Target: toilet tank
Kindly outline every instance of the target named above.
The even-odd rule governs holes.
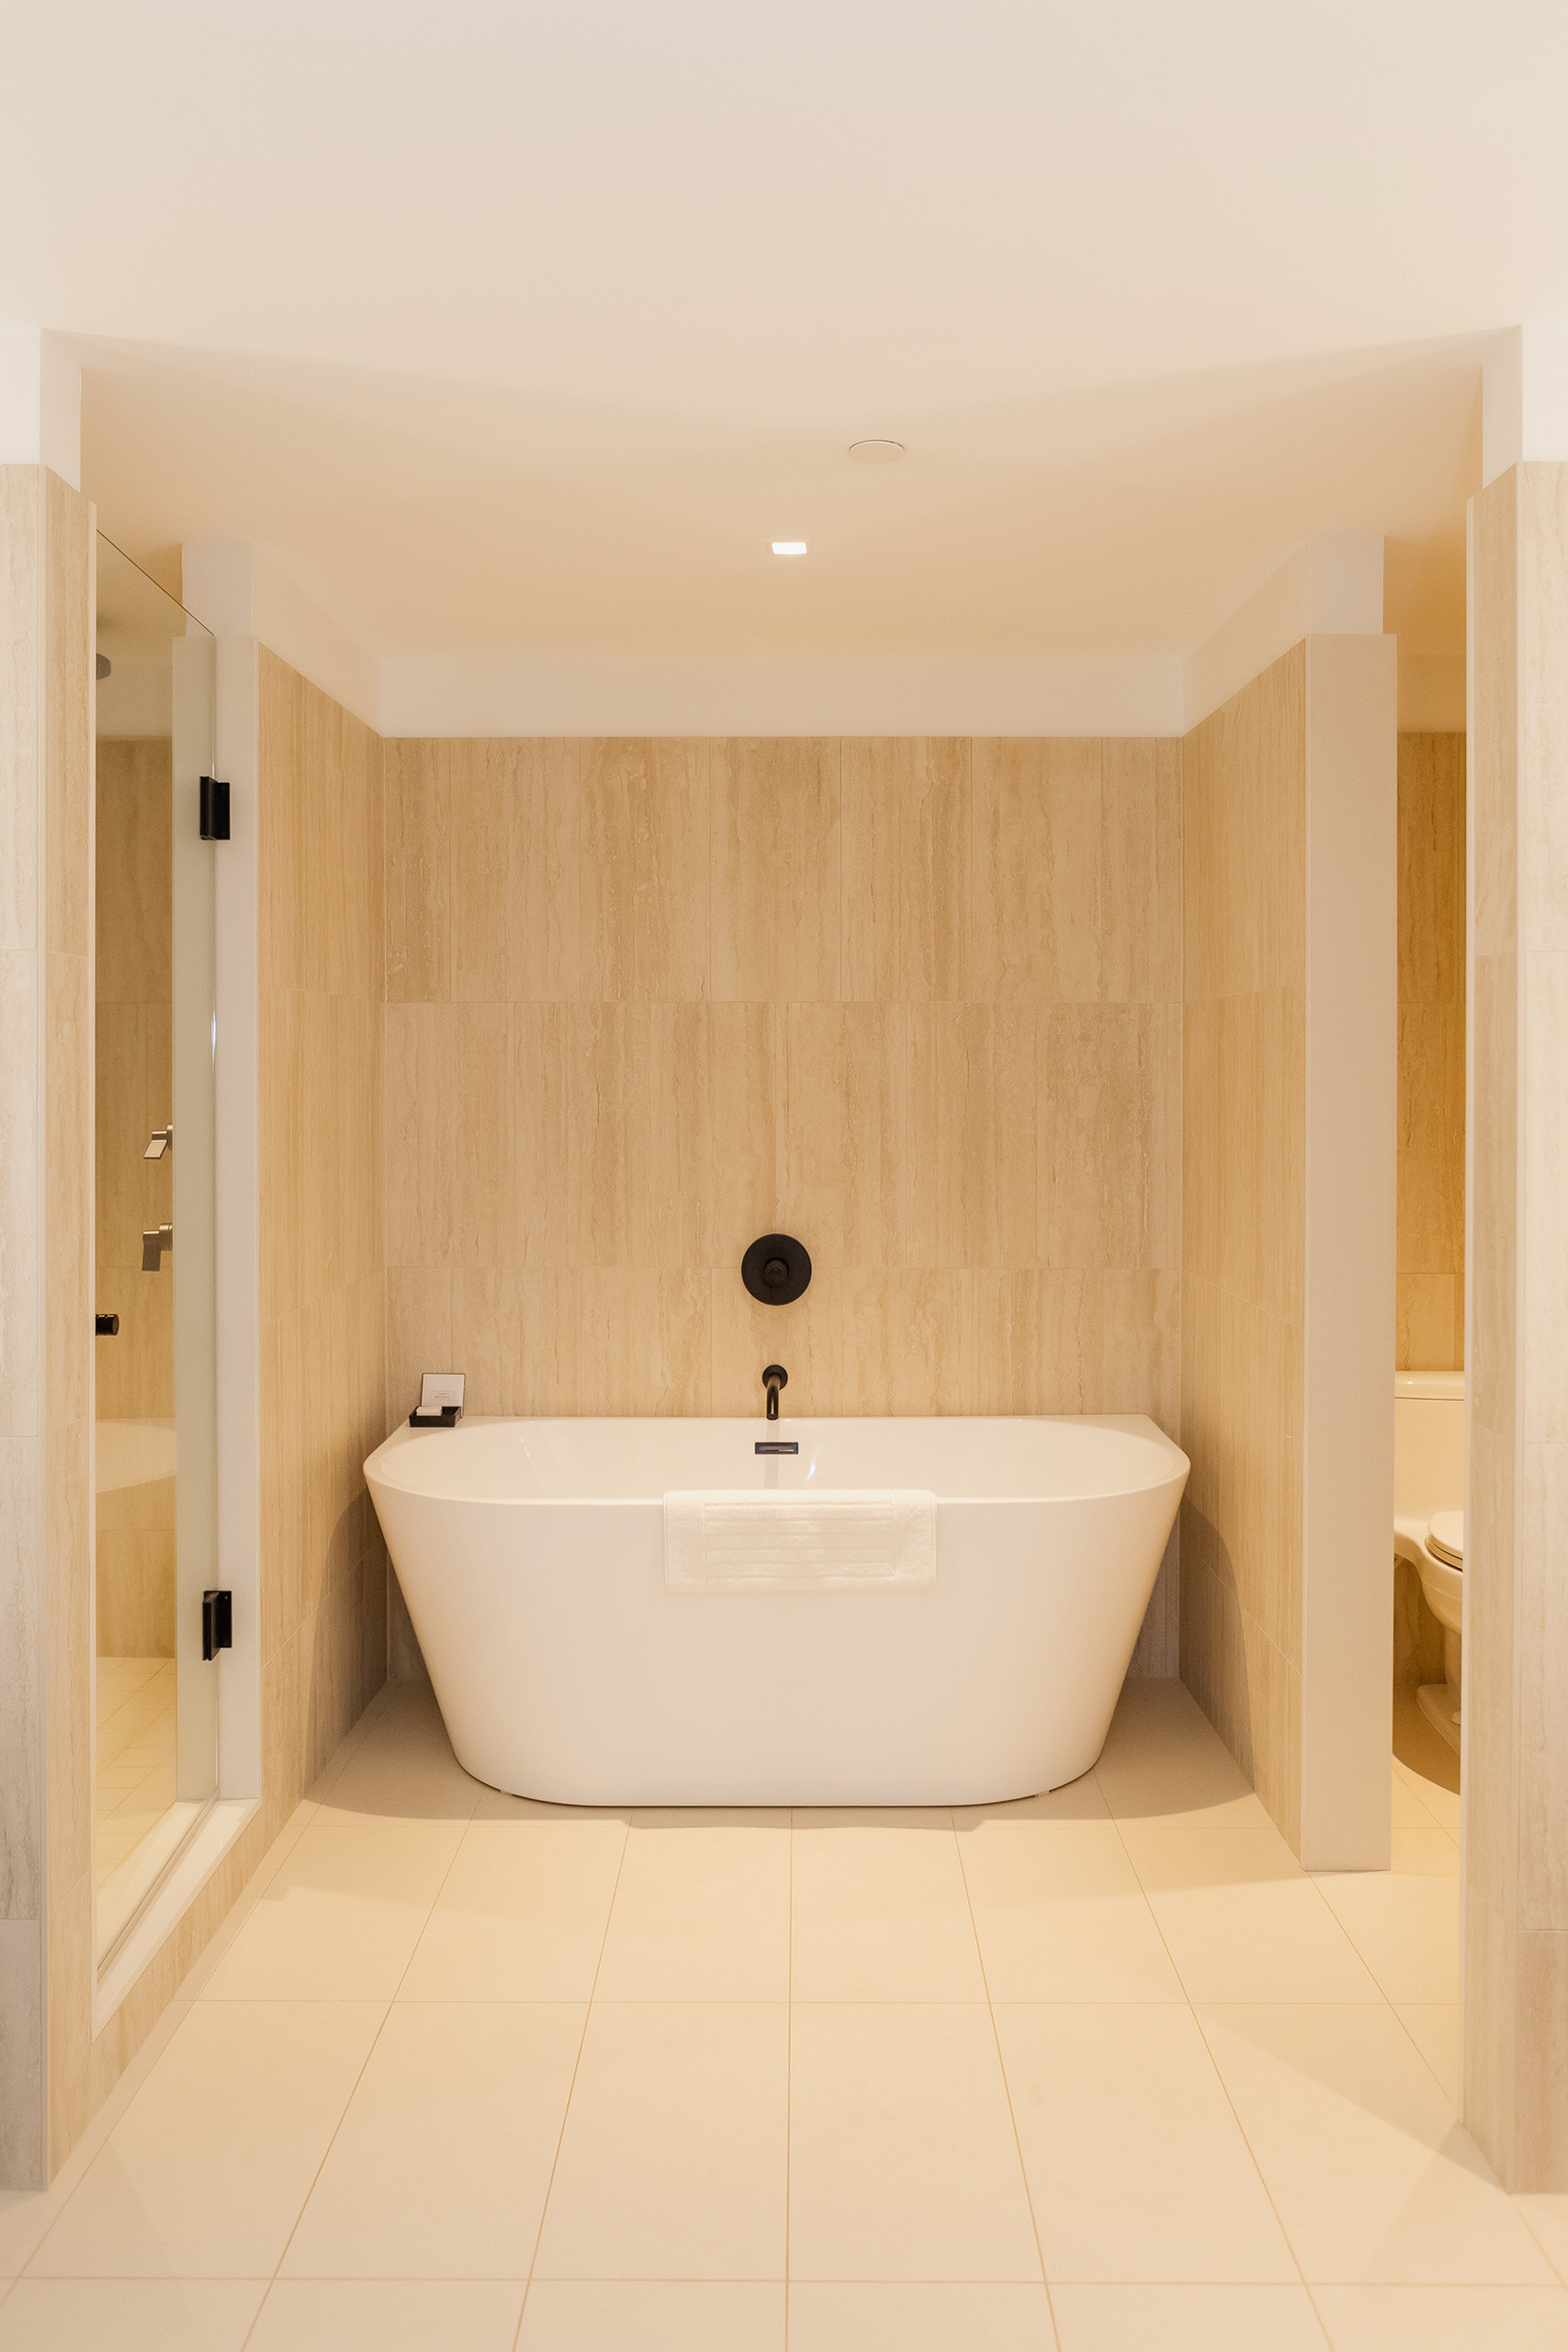
[[[1427,1519],[1440,1510],[1463,1510],[1466,1500],[1465,1390],[1463,1372],[1403,1372],[1395,1374],[1394,1434],[1394,1517]]]

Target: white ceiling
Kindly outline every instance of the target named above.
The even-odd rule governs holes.
[[[197,536],[259,540],[373,652],[623,654],[1185,650],[1308,533],[1376,530],[1388,536],[1388,618],[1409,650],[1450,651],[1462,641],[1462,502],[1478,477],[1478,359],[1488,334],[1524,318],[1568,313],[1568,12],[1558,0],[1316,0],[1304,11],[1235,0],[1088,5],[587,0],[550,6],[403,0],[138,0],[0,1],[0,311],[70,335],[84,360],[84,478],[107,531],[143,559]],[[846,445],[868,434],[908,443],[897,467],[853,466]],[[771,557],[782,536],[811,542],[804,563]]]

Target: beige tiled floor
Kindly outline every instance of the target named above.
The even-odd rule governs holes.
[[[1071,1789],[1019,1805],[944,1814],[576,1814],[497,1796],[460,1773],[426,1694],[389,1692],[344,1747],[78,2156],[45,2199],[0,2200],[0,2352],[105,2345],[224,2352],[1238,2352],[1495,2346],[1568,2352],[1568,2199],[1506,2198],[1456,2122],[1458,1818],[1450,1792],[1395,1764],[1396,1868],[1385,1876],[1303,1876],[1189,1697],[1173,1685],[1133,1686],[1096,1771]]]
[[[172,1658],[99,1657],[96,1660],[96,1751],[94,1844],[94,1873],[99,1885],[125,1860],[175,1800],[175,1661]]]

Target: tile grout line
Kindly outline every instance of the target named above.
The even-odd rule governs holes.
[[[524,2287],[524,2294],[513,2339],[513,2352],[519,2343],[557,2171],[590,2022],[608,1936],[633,1825],[633,1808],[626,1809],[625,1835],[609,1903],[606,1907],[600,1946],[566,2100],[562,2109],[561,2120]]]
[[[1232,2116],[1297,2275],[1322,2333],[1332,2352],[1331,2341],[1303,2269],[1301,2260],[1232,2096],[1218,2065],[1198,2013],[1144,1885],[1123,1835],[1120,1817],[1115,1814],[1099,1780],[1098,1766],[1091,1768],[1095,1782],[1152,1924],[1166,1953],[1215,2079]]]
[[[1051,2285],[1045,2263],[1035,2203],[1021,2145],[1021,2138],[1003,2052],[985,1962],[964,1864],[962,1841],[951,1807],[949,1811],[950,1833],[953,1838],[986,1999],[998,2067],[1008,2108],[1035,2246],[1054,2343],[1060,2348],[1061,2338],[1056,2326]]]
[[[381,2038],[424,1930],[423,1927],[391,1996],[386,2004],[383,2014],[330,2136],[291,2225],[255,2314],[242,2344],[241,2352],[248,2346],[280,2274],[293,2240],[337,2140],[347,2114]],[[426,1913],[426,1926],[454,1866],[467,1832],[477,1814],[479,1798],[476,1793],[473,1810],[467,1818],[450,1860]],[[341,1770],[328,1785],[330,1791],[341,1776]]]

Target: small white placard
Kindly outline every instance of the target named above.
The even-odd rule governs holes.
[[[437,1412],[447,1407],[456,1407],[459,1412],[463,1409],[465,1376],[461,1374],[427,1372],[423,1374],[419,1410],[423,1413]]]

